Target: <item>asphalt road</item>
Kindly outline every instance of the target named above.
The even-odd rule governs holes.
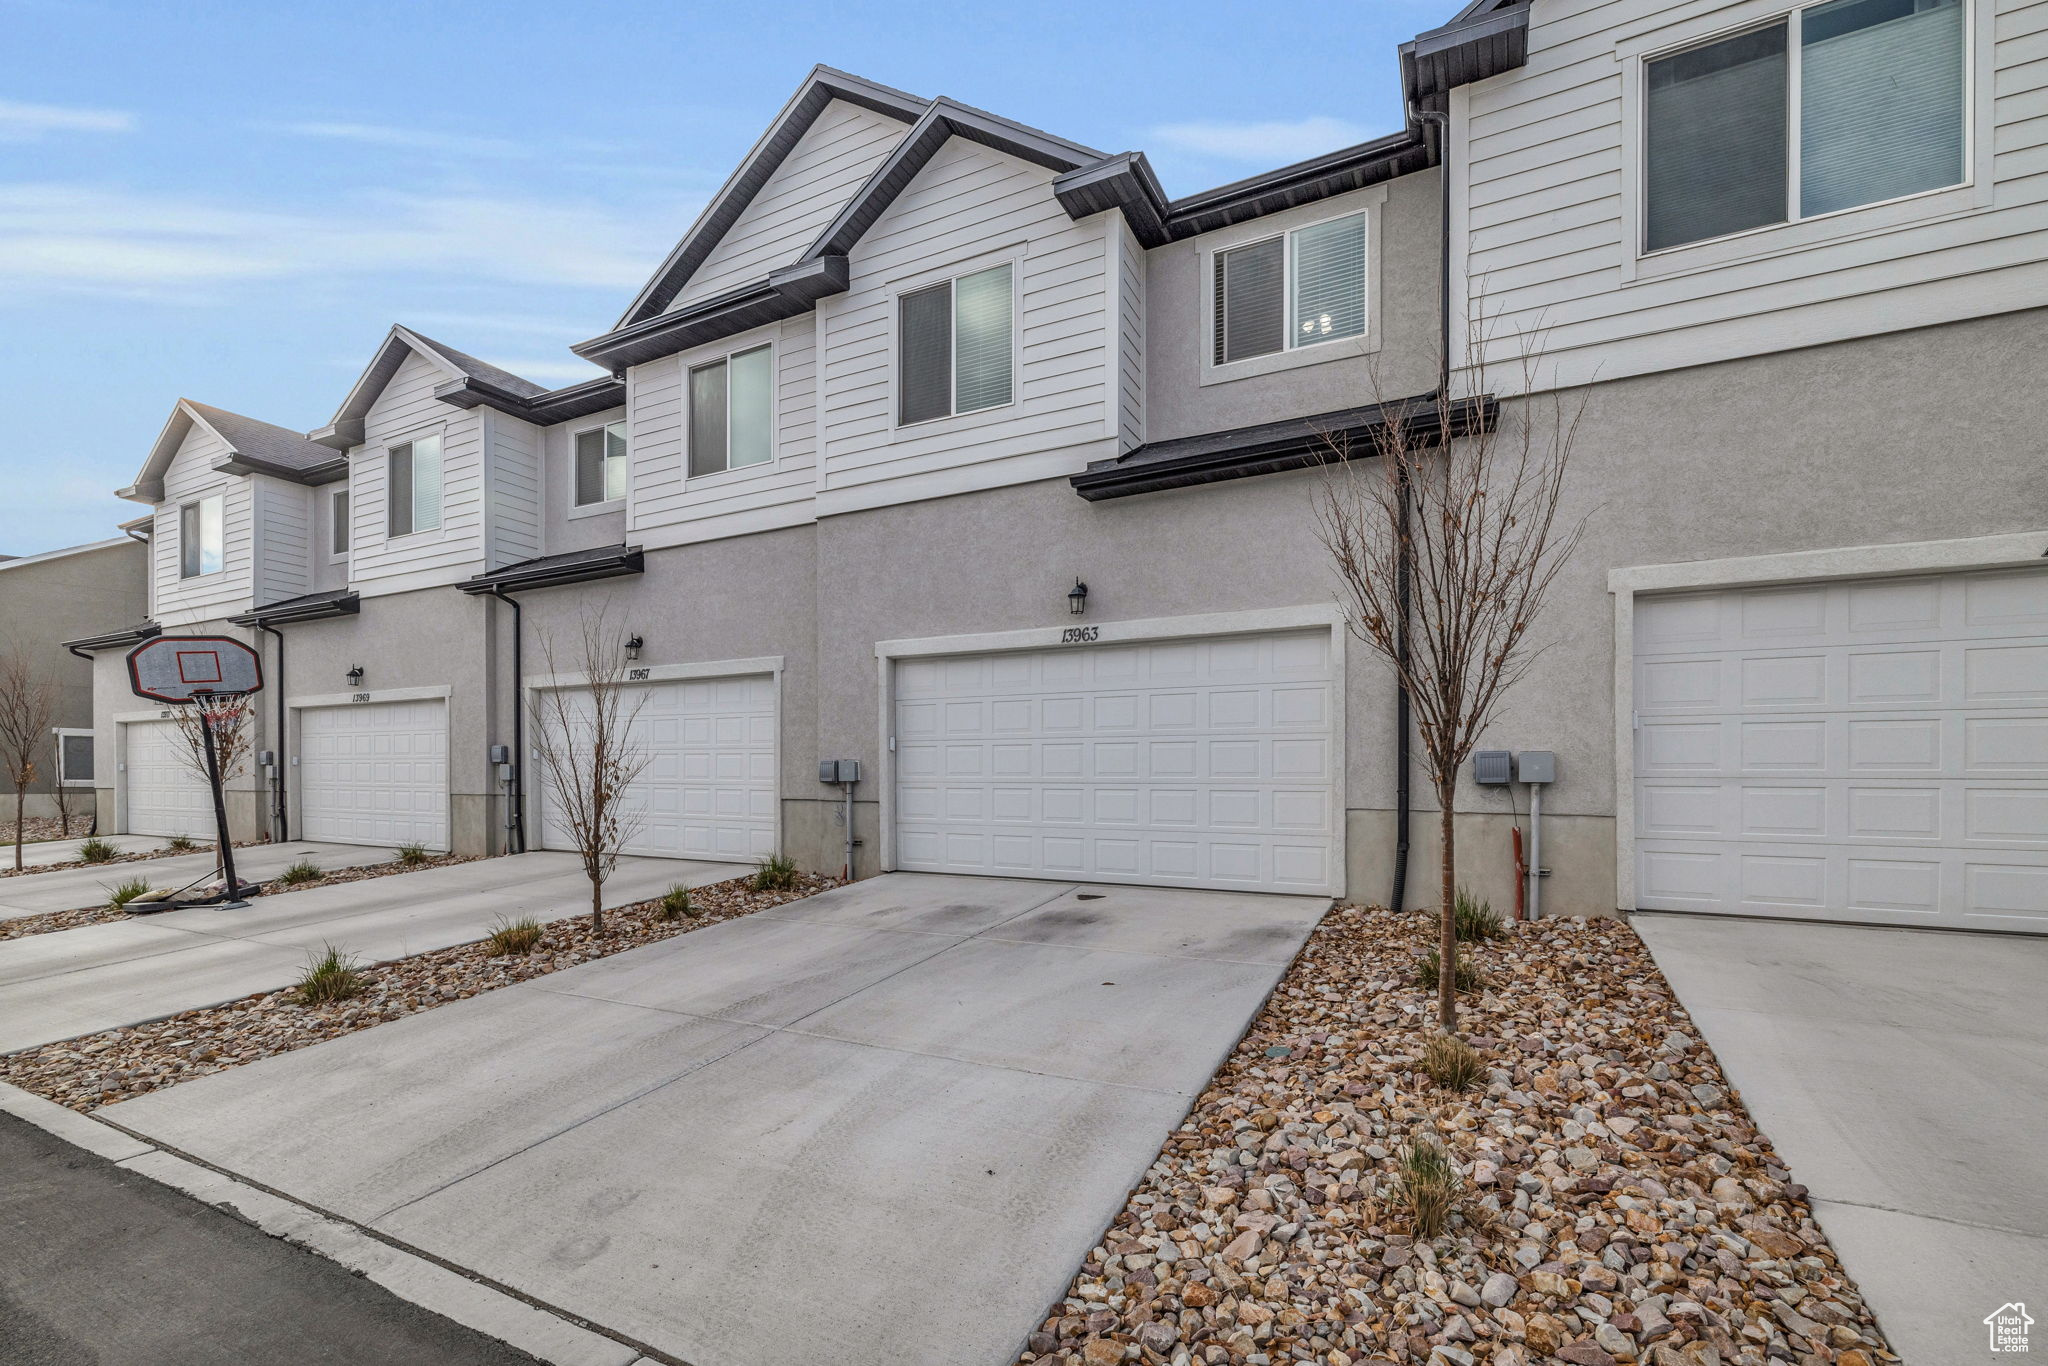
[[[0,1361],[10,1366],[351,1366],[532,1366],[535,1358],[411,1305],[332,1262],[277,1240],[231,1216],[0,1113]]]

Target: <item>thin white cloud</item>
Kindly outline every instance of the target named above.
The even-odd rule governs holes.
[[[1276,165],[1301,160],[1367,140],[1370,134],[1364,127],[1331,116],[1314,116],[1299,120],[1241,123],[1195,122],[1165,125],[1152,129],[1151,138],[1177,150],[1228,160]]]
[[[440,132],[433,130],[348,122],[322,122],[315,121],[270,125],[275,131],[298,136],[449,155],[476,155],[497,158],[527,156],[529,148],[511,140]]]
[[[685,199],[632,216],[593,204],[481,194],[365,194],[318,213],[243,209],[178,195],[56,184],[0,185],[0,292],[82,291],[192,300],[238,282],[429,273],[444,281],[481,280],[623,289],[637,287],[699,205]]]
[[[125,111],[39,104],[0,100],[0,141],[33,141],[54,133],[77,132],[125,132],[133,127],[133,116]]]

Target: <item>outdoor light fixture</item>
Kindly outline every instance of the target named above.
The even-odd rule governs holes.
[[[1077,577],[1074,588],[1067,594],[1071,615],[1081,615],[1085,612],[1088,593],[1088,586]]]
[[[348,670],[346,676],[348,684],[352,687],[356,687],[361,684],[365,672],[363,666],[355,665]]]
[[[624,643],[625,658],[629,661],[639,660],[643,646],[642,637],[636,633],[628,638]]]

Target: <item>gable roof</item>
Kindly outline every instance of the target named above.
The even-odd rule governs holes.
[[[928,108],[930,101],[820,64],[809,75],[616,323],[613,330],[622,329],[663,312],[831,102],[838,98],[912,125]]]
[[[408,354],[418,355],[444,372],[450,383],[436,389],[436,398],[446,398],[449,391],[477,387],[515,403],[529,402],[550,392],[544,387],[399,325],[393,326],[327,426],[311,434],[311,439],[336,450],[345,451],[364,441],[364,418]],[[458,402],[456,406],[471,406],[475,404]]]
[[[181,398],[158,436],[133,486],[118,491],[118,496],[151,504],[162,500],[164,475],[195,424],[213,434],[228,450],[227,457],[212,467],[219,472],[240,475],[265,474],[310,484],[326,483],[346,475],[346,462],[331,449],[314,442],[298,431]]]

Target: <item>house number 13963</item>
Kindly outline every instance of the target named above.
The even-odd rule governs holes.
[[[1062,633],[1061,644],[1089,643],[1099,640],[1099,627],[1087,626],[1067,628]]]

